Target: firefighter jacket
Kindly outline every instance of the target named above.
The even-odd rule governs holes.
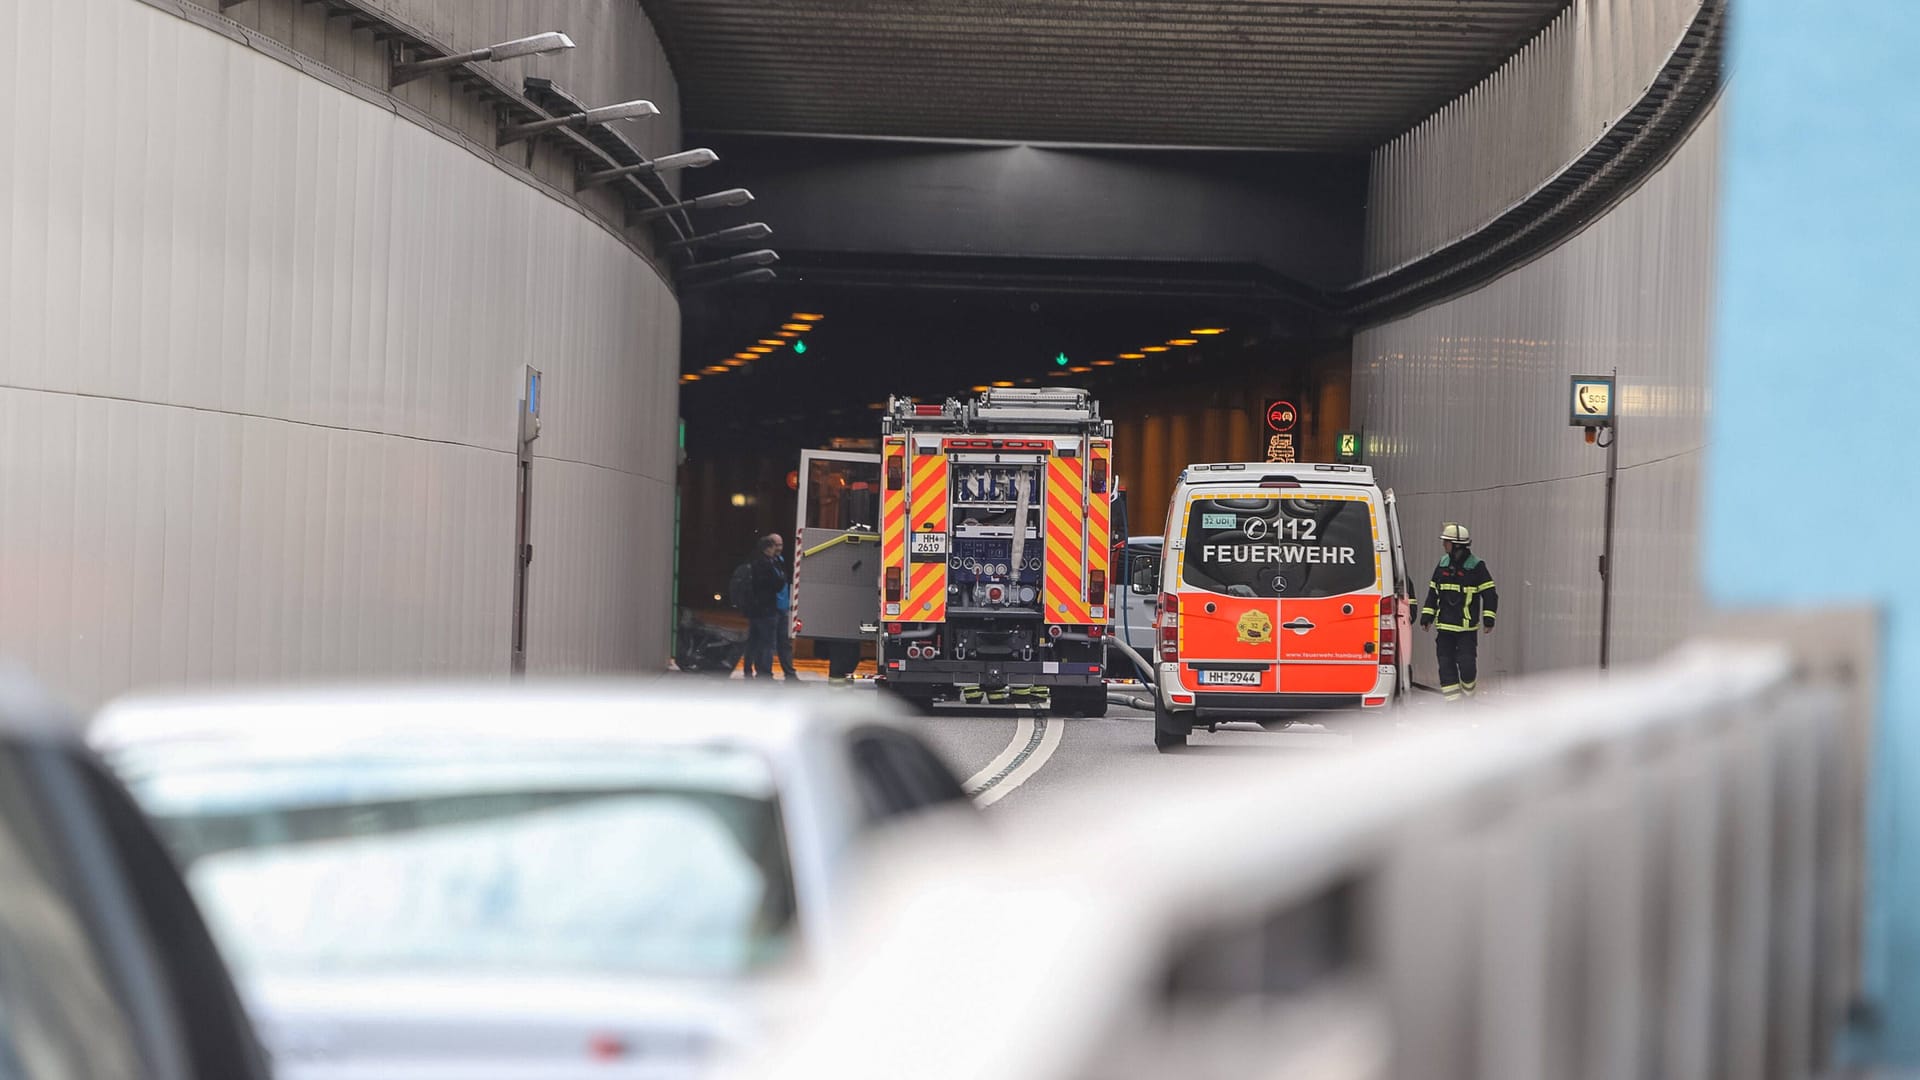
[[[1430,581],[1421,613],[1422,625],[1431,623],[1444,631],[1471,631],[1483,624],[1490,628],[1496,620],[1498,599],[1494,580],[1486,564],[1471,553],[1469,549],[1462,547],[1441,560]]]

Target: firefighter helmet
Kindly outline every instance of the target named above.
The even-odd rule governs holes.
[[[1467,544],[1471,543],[1469,530],[1463,525],[1449,522],[1444,525],[1441,535],[1443,541],[1461,544]]]

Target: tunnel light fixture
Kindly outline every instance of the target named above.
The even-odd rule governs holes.
[[[1142,353],[1162,353],[1170,351],[1168,346],[1160,345],[1155,345],[1142,348]]]
[[[761,221],[718,230],[714,232],[672,242],[668,246],[675,251],[701,245],[712,245],[759,242],[766,239],[772,235],[771,227]]]
[[[1191,329],[1188,333],[1198,336],[1207,336],[1218,335],[1226,333],[1226,328],[1212,327]]]
[[[1168,344],[1172,346],[1190,346],[1199,344],[1198,339],[1190,338],[1177,338],[1168,340]]]
[[[1108,359],[1102,359],[1091,362],[1093,367],[1108,367],[1115,366],[1116,361]]]
[[[1146,353],[1136,352],[1126,353],[1117,354],[1117,359],[1132,360],[1140,360],[1145,358]]]
[[[751,192],[743,188],[732,188],[695,197],[678,202],[649,208],[630,214],[631,222],[642,222],[677,211],[700,211],[741,206],[754,201]]]
[[[498,62],[533,55],[564,51],[575,48],[574,42],[564,33],[548,32],[515,39],[468,52],[412,62],[395,63],[390,70],[390,87],[396,87],[437,71],[446,70],[472,62],[485,61]]]
[[[701,148],[676,153],[630,165],[584,173],[577,179],[576,190],[582,190],[626,177],[638,175],[652,175],[683,168],[703,168],[718,161],[718,155],[711,149]]]
[[[971,386],[971,392],[976,393],[986,393],[991,387],[986,384]]]
[[[680,383],[685,384],[700,381],[702,377],[699,373],[686,373],[680,376]]]
[[[811,324],[799,323],[782,324],[782,330],[794,334],[800,334],[810,331],[812,328]]]
[[[768,339],[758,339],[757,344],[778,348],[784,346],[788,343],[781,339],[773,338]]]
[[[1088,372],[1091,369],[1085,365],[1074,365],[1066,369],[1066,372],[1076,374]]]
[[[1065,369],[1057,369],[1048,373],[1048,377],[1052,377],[1057,378],[1066,376],[1069,372]]]
[[[747,362],[737,358],[733,358],[723,362],[722,366],[729,369],[737,369],[746,366]]]
[[[796,338],[799,336],[798,332],[783,330],[779,332],[779,337],[786,339],[791,339]]]
[[[1009,388],[1014,386],[1013,381],[1003,380],[991,382],[991,387],[1004,388]]]
[[[724,374],[727,370],[723,365],[715,364],[702,369],[702,373],[707,374]]]
[[[825,318],[824,314],[814,313],[796,312],[791,315],[792,319],[805,322],[818,322]]]
[[[745,350],[747,353],[755,355],[765,355],[774,351],[773,348],[765,346],[755,346]]]
[[[562,127],[599,125],[626,119],[636,119],[659,115],[659,110],[651,101],[634,100],[587,110],[583,112],[502,127],[497,137],[497,146],[505,146],[537,134]]]

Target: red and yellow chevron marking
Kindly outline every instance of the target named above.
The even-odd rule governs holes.
[[[888,439],[883,447],[881,512],[882,566],[879,583],[882,616],[888,616],[886,590],[887,569],[899,569],[904,579],[907,565],[906,527],[907,523],[907,503],[905,487],[896,487],[890,482],[893,471],[892,462],[897,458],[903,459],[902,474],[904,479],[904,459],[907,449],[905,439]]]
[[[911,472],[909,528],[912,533],[932,532],[945,535],[949,526],[949,478],[948,459],[945,454],[915,455],[910,461]],[[948,559],[943,555],[939,559],[909,563],[907,599],[900,618],[914,622],[943,622],[946,616],[948,577]]]
[[[1111,492],[1113,487],[1111,442],[1104,440],[1095,440],[1091,447],[1092,462],[1105,462],[1108,492],[1090,492],[1087,516],[1086,543],[1088,577],[1098,571],[1107,581],[1110,592],[1112,576],[1110,566],[1112,555],[1111,522]],[[1089,618],[1091,623],[1111,622],[1112,613],[1109,609],[1098,618]],[[1107,597],[1097,597],[1088,601],[1089,609],[1096,604],[1104,606],[1108,603]]]
[[[1086,522],[1083,506],[1085,476],[1083,459],[1053,457],[1047,463],[1045,521],[1044,616],[1048,621],[1083,626],[1092,622],[1084,595],[1088,548],[1084,533]]]

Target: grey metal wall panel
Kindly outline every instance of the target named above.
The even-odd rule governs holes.
[[[1355,341],[1355,418],[1365,429],[1371,459],[1399,492],[1414,565],[1438,556],[1441,523],[1454,519],[1469,524],[1501,587],[1499,630],[1483,644],[1482,670],[1500,676],[1597,662],[1604,454],[1567,425],[1568,376],[1620,367],[1621,442],[1614,655],[1622,662],[1654,655],[1686,633],[1699,603],[1695,564],[1697,497],[1707,395],[1706,349],[1711,295],[1719,117],[1717,104],[1670,162],[1631,196],[1566,244],[1472,293],[1361,333]],[[1420,667],[1431,678],[1430,648]]]
[[[1409,131],[1374,151],[1365,264],[1369,276],[1393,270],[1474,232],[1525,199],[1576,160],[1645,94],[1701,7],[1701,0],[1574,0],[1562,14],[1493,74]]]
[[[545,434],[537,444],[532,666],[562,671],[658,667],[667,650],[678,308],[658,273],[592,221],[435,134],[224,38],[134,0],[0,6],[0,37],[87,42],[87,48],[16,55],[0,115],[0,357],[0,655],[22,661],[73,700],[93,702],[131,686],[315,677],[506,672],[510,630],[516,413],[524,363],[546,370]]]

